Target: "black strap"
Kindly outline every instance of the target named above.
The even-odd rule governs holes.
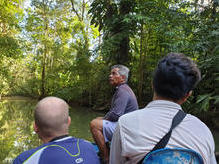
[[[167,144],[169,140],[173,129],[185,118],[186,114],[186,113],[181,110],[180,109],[174,117],[172,121],[172,124],[170,129],[166,135],[159,141],[149,153],[158,149],[165,148],[165,147]],[[137,163],[140,164],[141,164],[146,156],[147,156],[148,152],[145,157],[139,162]]]

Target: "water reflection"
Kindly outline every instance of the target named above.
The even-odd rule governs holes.
[[[33,100],[5,100],[0,102],[0,163],[6,164],[11,162],[17,155],[24,151],[35,147],[40,145],[41,143],[37,136],[33,131],[33,110],[37,102]],[[89,123],[94,117],[101,115],[93,112],[83,108],[70,108],[70,114],[72,121],[70,128],[70,135],[80,138],[83,138],[92,141],[92,137],[89,130]]]
[[[91,141],[93,141],[92,136],[90,132],[89,123],[92,119],[98,116],[103,116],[103,114],[97,113],[96,113],[85,108],[71,108],[70,111],[71,121],[70,130],[69,134],[78,138],[82,138]]]

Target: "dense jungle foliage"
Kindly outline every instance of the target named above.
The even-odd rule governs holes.
[[[187,112],[195,114],[214,127],[219,127],[219,89],[219,27],[219,17],[219,0],[90,0],[0,0],[0,96],[11,96],[16,95],[40,98],[51,95],[63,98],[69,102],[74,102],[97,109],[108,109],[113,90],[108,83],[108,77],[111,65],[120,63],[127,65],[131,71],[129,83],[136,94],[141,108],[152,99],[151,77],[158,60],[170,52],[181,52],[194,59],[197,63],[202,73],[202,80],[189,100],[184,106]]]

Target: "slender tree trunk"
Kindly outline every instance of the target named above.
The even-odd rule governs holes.
[[[140,105],[142,102],[142,94],[143,78],[143,36],[144,38],[143,29],[144,31],[143,26],[143,22],[141,25],[140,43],[140,56],[139,71],[139,75],[138,90],[138,99]]]
[[[45,89],[46,87],[45,88],[46,84],[46,72],[47,56],[47,47],[46,42],[42,43],[44,44],[44,50],[42,60],[42,66],[41,81],[41,93],[40,97],[42,98],[45,97],[46,93]],[[43,0],[43,4],[44,6],[43,10],[44,14],[43,12],[44,25],[45,29],[44,27],[44,34],[45,36],[49,35],[47,33],[48,28],[48,24],[47,20],[48,22],[46,15],[46,7],[45,0]]]
[[[45,76],[46,68],[45,64],[45,60],[43,57],[43,61],[42,65],[43,63],[42,68],[41,81],[41,93],[40,97],[42,98],[45,97],[45,85],[46,81],[45,83],[45,78],[46,74]]]

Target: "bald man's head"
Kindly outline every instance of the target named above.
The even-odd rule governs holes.
[[[69,107],[67,103],[63,100],[59,98],[55,97],[47,97],[39,101],[37,105],[34,113],[35,123],[43,135],[50,137],[57,134],[64,134],[68,133],[68,127],[69,111]]]

